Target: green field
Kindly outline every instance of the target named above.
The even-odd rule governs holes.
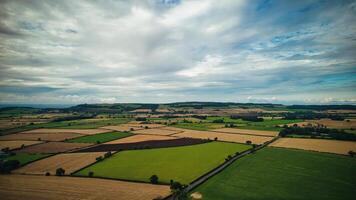
[[[87,176],[90,171],[94,172],[94,176],[139,181],[149,182],[150,176],[156,174],[159,178],[159,183],[169,183],[171,179],[187,184],[205,173],[222,164],[227,156],[235,153],[244,151],[250,148],[248,145],[218,142],[212,142],[208,143],[181,147],[142,150],[133,150],[120,152],[105,160],[82,170],[75,175]]]
[[[111,132],[109,133],[104,133],[92,135],[85,136],[71,139],[66,141],[66,142],[79,143],[102,143],[107,142],[113,140],[119,139],[125,137],[131,136],[132,134],[133,133],[125,132]]]
[[[354,199],[356,188],[356,159],[344,156],[329,154],[287,149],[267,147],[267,148],[239,159],[226,169],[194,190],[203,194],[203,200],[233,200],[238,199],[245,200],[254,200],[269,199],[273,200],[282,199],[303,199],[308,200],[313,199],[342,200]]]
[[[51,155],[52,154],[35,153],[36,154],[22,153],[17,153],[16,155],[8,156],[1,157],[0,160],[6,161],[7,160],[17,160],[19,161],[21,166],[34,161]]]

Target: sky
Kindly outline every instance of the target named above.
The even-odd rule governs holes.
[[[0,103],[66,104],[132,102],[149,103],[159,103],[189,101],[207,101],[298,104],[356,104],[356,1],[340,0],[300,0],[296,1],[278,0],[191,0],[187,1],[171,0],[114,0],[82,1],[63,0],[59,1],[23,0],[0,0]]]

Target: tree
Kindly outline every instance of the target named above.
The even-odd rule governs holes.
[[[56,176],[63,176],[65,174],[65,170],[62,168],[57,168],[56,171]]]
[[[184,200],[188,199],[187,194],[186,190],[185,192],[186,185],[184,185],[178,182],[174,181],[171,180],[170,187],[172,194],[173,199],[176,200]]]
[[[246,143],[247,144],[249,145],[253,143],[249,140],[247,140]]]
[[[356,152],[355,152],[351,150],[348,152],[348,154],[349,156],[354,157],[356,154]]]
[[[2,160],[0,163],[0,172],[3,173],[9,173],[13,170],[19,167],[20,166],[20,162],[17,160],[8,160],[4,162]]]
[[[94,173],[95,172],[90,171],[88,174],[89,177],[93,177]]]
[[[112,154],[110,151],[104,154],[104,158],[107,158],[111,156]]]
[[[159,179],[157,175],[152,175],[150,178],[150,182],[153,184],[157,184]]]

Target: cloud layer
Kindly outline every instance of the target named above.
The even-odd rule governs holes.
[[[33,103],[62,103],[144,102],[209,101],[296,103],[356,103],[356,11],[356,1],[321,1],[233,0],[229,1],[203,0],[180,1],[176,0],[126,1],[29,1],[8,0],[0,2],[0,102]]]

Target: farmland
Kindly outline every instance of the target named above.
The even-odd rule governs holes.
[[[131,143],[147,141],[156,140],[154,141],[161,140],[165,140],[174,139],[175,137],[166,136],[156,135],[132,135],[132,136],[119,139],[108,142],[105,144],[114,144],[127,143]]]
[[[81,137],[68,140],[65,142],[80,143],[103,143],[114,140],[126,137],[133,135],[132,134],[128,132],[112,132],[108,133],[104,133],[92,135],[89,135]]]
[[[57,200],[66,197],[73,199],[85,199],[89,197],[92,199],[111,199],[128,200],[126,199],[135,200],[151,200],[159,196],[167,196],[169,193],[169,186],[155,185],[107,180],[70,177],[58,177],[52,176],[48,177],[44,176],[4,175],[0,175],[0,192],[3,200],[25,199],[48,200]]]
[[[156,128],[154,129],[145,129],[134,131],[133,132],[133,133],[138,134],[144,134],[161,135],[172,135],[178,133],[179,131],[163,129],[164,128]]]
[[[42,141],[62,141],[68,139],[74,138],[82,136],[81,134],[75,133],[54,133],[56,134],[50,133],[15,133],[17,134],[12,134],[1,136],[0,135],[0,140],[23,140]]]
[[[171,179],[184,183],[188,183],[222,163],[227,156],[246,150],[251,147],[247,145],[218,142],[212,142],[210,143],[190,146],[159,149],[125,151],[116,154],[110,158],[82,170],[75,175],[87,176],[90,171],[94,172],[94,177],[102,177],[149,182],[149,177],[155,174],[159,177],[159,182],[164,183],[169,183]]]
[[[351,158],[335,155],[309,152],[300,150],[292,150],[270,147],[253,154],[249,155],[237,161],[222,172],[195,189],[202,194],[204,200],[229,200],[240,199],[245,200],[264,199],[338,199],[353,199],[356,186],[356,170],[356,160]]]
[[[15,151],[17,153],[55,153],[66,152],[66,151],[78,149],[84,147],[90,146],[90,144],[84,143],[74,143],[56,142],[48,142],[46,143],[34,145]]]
[[[40,159],[44,158],[52,154],[35,153],[34,154],[22,153],[18,153],[18,154],[7,156],[3,156],[3,158],[0,158],[0,160],[6,161],[9,160],[17,160],[19,161],[21,166],[34,161]]]
[[[0,141],[0,149],[2,149],[9,148],[10,150],[17,149],[18,149],[24,146],[25,147],[31,145],[43,143],[40,141],[31,141],[21,140],[17,140],[15,141]]]
[[[56,169],[61,168],[65,169],[65,174],[69,174],[78,170],[86,166],[95,162],[97,157],[105,155],[104,153],[96,152],[94,153],[67,153],[55,155],[45,159],[35,162],[29,164],[17,170],[13,171],[13,173],[20,174],[30,174],[45,175],[47,172],[51,174],[56,174]]]
[[[308,150],[324,152],[342,154],[347,155],[349,151],[356,151],[356,142],[354,141],[340,141],[336,140],[320,139],[315,139],[295,138],[281,138],[271,144],[270,146],[278,147],[291,148]]]

